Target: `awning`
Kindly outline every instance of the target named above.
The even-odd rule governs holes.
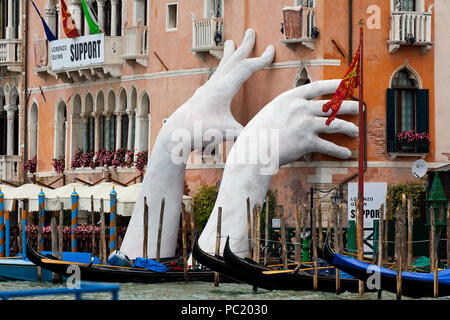
[[[4,193],[5,205],[5,210],[11,211],[13,208],[13,204],[14,200],[18,200],[27,199],[29,204],[28,211],[34,212],[39,210],[38,195],[42,190],[45,193],[47,193],[53,189],[51,189],[34,184],[30,183],[26,183],[19,187],[13,188],[4,191],[2,186],[2,192]]]

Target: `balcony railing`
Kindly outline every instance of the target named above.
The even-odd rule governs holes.
[[[148,60],[148,39],[149,31],[148,26],[141,26],[141,19],[137,22],[137,26],[127,27],[124,28],[123,45],[123,52],[122,59],[127,62],[134,61],[144,66],[147,66]]]
[[[194,54],[198,56],[204,61],[206,53],[209,53],[219,59],[221,59],[223,55],[224,33],[224,22],[223,18],[218,18],[214,17],[203,19],[196,19],[195,15],[192,14],[193,18],[192,23],[193,23],[192,46],[191,50]]]
[[[0,39],[0,66],[7,66],[9,71],[15,71],[19,72],[22,70],[16,68],[21,65],[21,59],[22,41],[19,39]]]
[[[122,72],[122,59],[123,45],[124,45],[122,36],[104,36],[104,63],[99,63],[73,68],[67,68],[55,70],[52,67],[50,50],[51,49],[46,40],[38,40],[34,42],[35,58],[35,73],[45,79],[49,75],[50,75],[67,83],[86,81],[95,81],[99,79],[110,78],[110,77],[117,78],[121,76]]]
[[[283,10],[283,18],[284,38],[280,41],[289,47],[296,43],[300,43],[311,49],[314,49],[314,44],[318,34],[315,24],[315,9],[310,7],[300,6],[296,7],[285,7]]]
[[[431,40],[432,28],[432,12],[417,12],[395,11],[391,13],[390,20],[391,24],[389,44],[389,52],[393,53],[397,51],[401,45],[413,45],[422,46],[422,53],[426,53],[431,47],[433,43]]]
[[[398,156],[412,156],[423,157],[430,152],[430,142],[424,141],[425,142],[413,141],[411,142],[395,140],[393,141],[387,141],[387,148],[388,152],[396,158]]]
[[[4,180],[13,181],[17,181],[21,180],[19,176],[19,174],[21,166],[21,156],[15,155],[0,155],[0,179]]]

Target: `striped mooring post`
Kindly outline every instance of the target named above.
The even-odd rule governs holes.
[[[24,207],[22,211],[21,224],[22,222],[22,256],[25,257],[26,257],[26,253],[27,235],[26,229],[27,221],[27,217],[28,207]],[[43,251],[43,237],[41,240],[41,246],[40,251]],[[28,204],[28,202],[25,203]]]
[[[44,221],[45,215],[45,195],[42,188],[39,194],[38,195],[39,215],[39,225],[43,230],[45,226],[45,219]],[[41,253],[44,249],[44,238],[42,235],[41,241],[39,246],[39,250]],[[26,216],[22,218],[22,230],[25,231],[26,221]],[[23,240],[23,241],[26,241],[26,236],[25,238],[26,233],[24,233]],[[23,210],[23,215],[26,215],[26,210]],[[25,242],[25,246],[22,247],[26,248],[26,242]]]
[[[117,204],[117,193],[114,188],[114,185],[113,188],[110,194],[110,252],[112,252],[117,249],[117,234],[116,226]]]
[[[0,257],[4,257],[5,255],[5,241],[4,222],[4,195],[0,187]]]
[[[74,187],[74,191],[71,195],[72,204],[71,225],[71,250],[72,252],[76,252],[78,251],[77,244],[77,240],[75,235],[74,230],[77,226],[78,222],[78,208],[79,204],[78,199],[79,201],[79,196],[75,189]]]

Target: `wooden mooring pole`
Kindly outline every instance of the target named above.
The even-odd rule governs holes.
[[[184,273],[185,281],[189,283],[188,267],[187,246],[186,217],[185,203],[182,203],[182,213],[181,217],[182,221],[182,243],[183,259]]]
[[[262,209],[259,204],[257,204],[256,221],[256,237],[255,235],[256,247],[255,260],[258,264],[260,261],[260,255],[261,235],[261,209]]]
[[[413,202],[411,196],[409,196],[407,200],[407,221],[408,233],[407,254],[407,266],[411,266],[412,264],[413,252]]]
[[[340,203],[339,206],[334,205],[332,206],[333,210],[332,215],[332,222],[331,222],[334,232],[334,248],[335,252],[339,254],[341,246],[340,241],[341,232],[340,223],[340,205],[341,207]],[[336,286],[336,295],[340,295],[341,290],[340,287],[340,270],[336,268],[336,274],[335,278]]]
[[[157,244],[156,261],[159,262],[160,260],[161,239],[162,235],[163,223],[164,212],[165,206],[165,198],[162,198],[161,203],[160,215],[159,222],[158,232],[157,239]]]
[[[378,265],[381,267],[383,264],[383,249],[384,249],[383,245],[384,225],[384,204],[381,204],[379,217],[378,232]],[[382,295],[382,290],[379,288],[377,288],[377,293],[378,299],[381,299]]]
[[[318,200],[317,207],[317,214],[318,232],[318,239],[319,243],[318,244],[321,249],[323,248],[323,238],[322,225],[323,225],[322,221],[322,217],[321,202],[322,201]]]
[[[295,259],[297,264],[297,268],[301,268],[301,239],[300,234],[301,230],[300,226],[299,207],[298,202],[297,200],[295,207],[294,217],[295,229],[295,246],[294,244],[295,252]]]
[[[268,260],[269,232],[269,196],[266,196],[266,204],[265,208],[266,212],[265,217],[265,234],[264,239],[265,237],[264,248],[264,265],[266,265],[268,264]]]
[[[216,243],[215,252],[216,256],[219,255],[220,251],[221,233],[221,229],[222,211],[222,207],[219,207],[218,209],[217,224],[216,239]],[[215,287],[218,287],[219,285],[219,273],[215,271],[214,282]]]
[[[431,264],[430,262],[431,271],[432,271],[434,275],[433,288],[433,297],[436,298],[438,297],[438,259],[437,254],[436,231],[436,223],[435,218],[434,209],[431,205],[430,208],[430,223],[431,227],[430,242],[431,247],[430,254],[430,258]]]
[[[252,227],[251,219],[250,206],[250,200],[248,196],[246,201],[247,207],[247,215],[248,233],[248,251],[249,249],[248,256],[250,258],[252,258],[252,231],[251,233]]]
[[[397,266],[397,270],[396,295],[397,300],[401,300],[402,292],[402,242],[401,244],[402,237],[401,233],[402,233],[401,219],[400,215],[402,210],[399,208],[397,208],[395,220],[395,257]]]
[[[283,268],[286,269],[288,268],[287,254],[286,237],[286,232],[284,216],[283,206],[278,206],[278,207],[280,222],[280,228],[281,240],[282,252]]]
[[[106,232],[105,221],[104,203],[104,199],[101,199],[100,208],[100,218],[101,226],[100,230],[101,248],[102,264],[106,265],[108,259],[106,255],[106,241],[105,230]]]
[[[51,245],[52,255],[56,257],[57,255],[58,257],[58,244],[57,225],[56,218],[54,214],[52,214],[51,223],[50,222],[51,240]],[[53,272],[52,275],[52,281],[56,283],[59,279],[59,274]]]
[[[63,224],[64,214],[63,216],[64,211],[63,202],[60,202],[59,217],[59,222],[58,241],[58,257],[61,261],[63,259],[62,255],[63,251],[63,234],[64,222]],[[93,235],[94,236],[95,236],[94,232]]]
[[[191,242],[191,252],[193,251],[193,247],[195,234],[196,230],[195,225],[195,219],[194,212],[193,209],[191,213],[190,211],[190,224]],[[193,256],[194,255],[191,255],[192,265],[192,269],[195,270],[196,268],[196,261]]]
[[[95,256],[96,250],[96,245],[95,224],[95,218],[94,203],[94,199],[92,194],[91,196],[91,213],[90,211],[91,219],[92,232],[91,237],[91,248],[92,256]]]
[[[318,291],[318,282],[317,261],[317,238],[316,240],[317,235],[316,216],[316,212],[313,211],[312,216],[312,239],[313,259],[313,265],[314,269],[313,278],[313,287],[314,291]]]

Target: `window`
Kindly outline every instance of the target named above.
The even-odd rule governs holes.
[[[147,17],[148,13],[148,0],[134,0],[134,25],[137,25],[137,22],[140,18],[142,21],[141,25],[146,26],[148,25]]]
[[[295,0],[294,2],[294,6],[299,6],[303,5],[307,7],[313,8],[314,6],[314,0]]]
[[[397,11],[414,11],[416,10],[416,6],[415,4],[416,0],[395,0],[395,7]]]
[[[178,11],[178,3],[167,3],[166,6],[166,31],[172,31],[177,30],[178,23],[177,19]]]
[[[205,0],[204,15],[205,18],[211,18],[211,16],[214,16],[218,18],[223,18],[224,15],[224,11],[223,0]]]
[[[419,81],[416,75],[408,68],[404,67],[396,73],[392,79],[391,87],[387,91],[387,144],[388,152],[413,152],[425,153],[429,152],[429,144],[425,141],[415,141],[418,143],[410,143],[399,138],[399,134],[407,132],[424,133],[428,134],[429,130],[429,89],[419,89]]]

